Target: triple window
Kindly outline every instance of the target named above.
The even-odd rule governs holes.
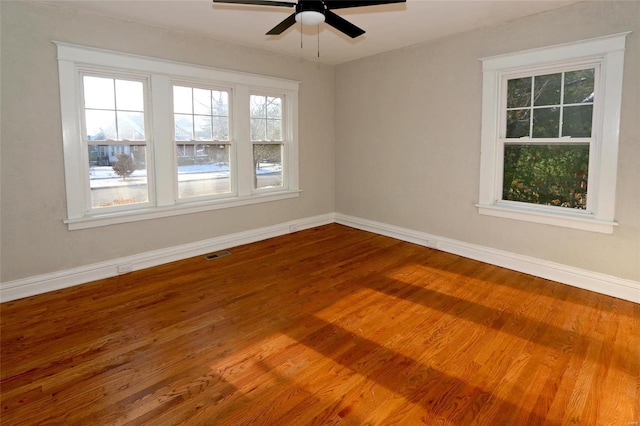
[[[129,55],[58,43],[64,146],[69,228],[76,229],[234,206],[297,196],[297,82]]]

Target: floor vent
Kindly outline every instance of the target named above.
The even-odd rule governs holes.
[[[231,254],[229,251],[226,250],[218,252],[209,254],[205,256],[205,259],[210,260],[211,260],[227,256]]]

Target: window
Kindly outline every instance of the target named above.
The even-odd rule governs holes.
[[[506,104],[503,109],[504,134],[498,142],[503,149],[502,200],[543,205],[587,210],[588,172],[590,147],[593,143],[592,132],[594,100],[596,96],[594,84],[597,67],[532,76],[505,76],[503,82],[506,86]]]
[[[254,167],[254,189],[278,188],[283,186],[283,178],[282,161],[284,148],[283,125],[283,98],[277,96],[251,95],[250,100],[251,131],[250,138],[252,142]]]
[[[174,85],[173,92],[174,131],[176,145],[178,198],[200,197],[232,193],[230,174],[230,162],[231,142],[229,130],[229,91]]]
[[[65,221],[72,230],[298,197],[297,105],[298,82],[217,69],[60,43],[56,43],[58,52],[68,217]]]
[[[146,148],[147,144],[145,118],[145,81],[140,81],[91,75],[83,75],[82,82],[83,106],[83,139],[88,155],[89,193],[88,211],[132,204],[146,204],[150,202],[147,174]]]
[[[489,215],[607,233],[613,233],[618,136],[625,34],[483,59],[483,118],[479,213]]]

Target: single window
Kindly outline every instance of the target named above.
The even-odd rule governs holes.
[[[176,160],[178,191],[178,198],[185,199],[232,193],[230,150],[231,152],[229,91],[178,85],[173,85],[173,94],[174,131],[176,147]]]
[[[617,164],[618,136],[624,55],[626,33],[483,59],[483,90],[480,187],[478,209],[481,214],[606,233],[613,233]]]
[[[522,77],[504,76],[503,106],[502,111],[505,127],[502,131],[503,137],[497,142],[503,151],[502,200],[558,207],[588,210],[587,198],[590,148],[595,142],[592,133],[594,101],[597,97],[595,91],[596,67],[557,73]]]
[[[279,188],[284,185],[283,172],[283,159],[286,142],[283,131],[283,114],[284,98],[279,96],[250,95],[251,138],[253,149],[254,173],[254,189],[266,189]]]
[[[89,184],[89,211],[97,209],[114,208],[134,204],[144,204],[150,201],[147,174],[147,142],[145,120],[145,81],[126,80],[122,78],[88,75],[83,75],[82,80],[84,139],[87,149]]]

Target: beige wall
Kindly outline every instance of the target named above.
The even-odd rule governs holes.
[[[334,67],[318,65],[253,49],[226,44],[202,37],[139,25],[37,3],[1,1],[1,8],[1,179],[1,281],[8,281],[59,271],[108,260],[327,213],[334,212]],[[300,187],[303,191],[299,198],[208,212],[70,232],[62,222],[66,215],[63,157],[56,49],[51,40],[60,41],[301,81],[299,97],[299,116]]]
[[[640,280],[640,85],[640,2],[590,2],[338,66],[333,68],[187,34],[152,28],[37,3],[1,1],[1,14],[1,254],[1,281],[9,281],[67,269],[335,211],[346,214],[634,280]],[[70,232],[62,222],[66,214],[56,52],[52,40],[61,41],[302,81],[300,95],[300,198],[216,211]],[[635,31],[627,39],[616,214],[619,225],[612,236],[477,215],[480,132],[481,66],[478,58],[630,30]]]
[[[359,60],[336,67],[336,212],[568,265],[628,279],[640,281],[640,2],[625,2],[586,2],[561,9],[458,35],[435,42]],[[620,139],[616,217],[619,224],[612,235],[608,235],[477,215],[481,118],[481,58],[489,56],[623,32],[634,31],[627,39]]]

